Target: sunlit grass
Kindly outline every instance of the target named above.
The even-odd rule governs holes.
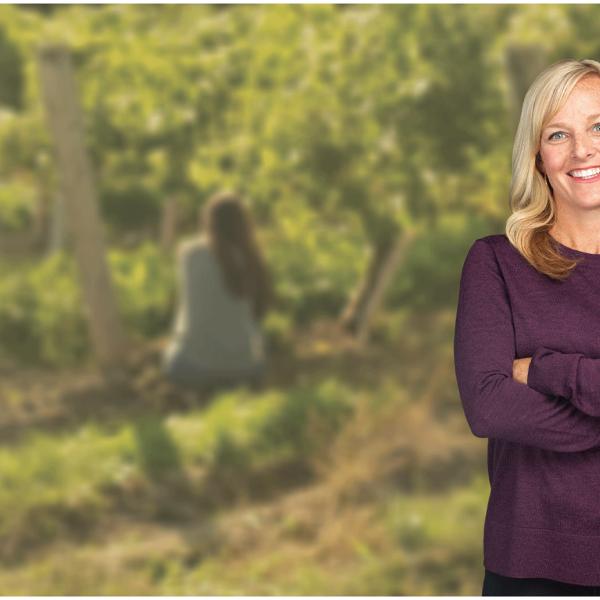
[[[221,595],[318,595],[418,595],[478,595],[482,571],[481,560],[482,527],[488,491],[487,482],[483,474],[466,487],[457,489],[447,495],[411,495],[393,494],[373,505],[368,518],[361,520],[359,508],[341,513],[336,517],[346,532],[336,551],[329,551],[329,558],[324,558],[318,544],[280,544],[275,547],[259,547],[243,556],[218,555],[204,559],[195,570],[172,566],[161,583],[161,594]]]
[[[407,392],[395,378],[386,376],[376,385],[350,387],[338,377],[305,377],[300,384],[258,392],[243,387],[217,394],[207,406],[161,417],[152,413],[118,424],[90,423],[60,434],[39,430],[0,450],[0,533],[6,565],[0,569],[0,586],[14,594],[189,595],[479,595],[482,570],[482,528],[488,491],[487,475],[477,457],[483,448],[452,420],[441,422],[432,417],[430,406]],[[313,475],[287,488],[285,480],[302,468]]]
[[[351,409],[352,392],[340,384],[327,380],[321,384],[259,394],[243,389],[222,394],[207,408],[163,420],[148,416],[113,430],[90,424],[68,433],[54,434],[39,432],[32,433],[18,444],[0,449],[0,536],[20,546],[59,536],[75,513],[91,524],[110,509],[111,492],[125,493],[132,487],[142,491],[162,477],[177,477],[190,480],[193,485],[203,485],[195,476],[195,467],[204,467],[203,473],[227,474],[232,478],[262,464],[291,459],[306,460],[341,426],[341,420]],[[311,425],[315,419],[325,424],[320,439]],[[74,527],[86,525],[75,519]]]

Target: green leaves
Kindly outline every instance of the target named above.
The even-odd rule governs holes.
[[[8,37],[5,30],[0,28],[0,106],[4,108],[11,108],[19,111],[23,106],[24,87],[23,66],[23,58],[17,46]]]
[[[409,227],[445,232],[444,215],[462,213],[464,231],[471,216],[500,228],[506,217],[513,125],[509,111],[505,48],[516,40],[549,45],[550,58],[597,55],[600,14],[594,7],[473,5],[276,5],[234,6],[182,5],[70,5],[43,12],[8,5],[0,7],[0,65],[4,59],[9,84],[0,87],[14,96],[10,111],[0,111],[0,232],[26,232],[39,202],[49,205],[58,185],[39,96],[36,54],[39,41],[68,43],[72,48],[85,124],[86,142],[91,154],[100,205],[111,245],[132,247],[131,239],[149,242],[144,249],[112,260],[125,312],[135,328],[153,335],[165,327],[171,281],[166,268],[157,267],[155,293],[151,278],[128,277],[141,265],[152,265],[165,201],[176,198],[183,236],[196,231],[197,211],[213,192],[227,187],[245,194],[260,231],[288,321],[299,323],[321,314],[335,314],[358,281],[372,248]],[[440,254],[422,251],[407,259],[419,267],[402,281],[402,303],[421,296],[411,292],[418,278],[441,281],[454,277],[455,254],[442,244]],[[32,294],[28,283],[20,282],[19,294]]]

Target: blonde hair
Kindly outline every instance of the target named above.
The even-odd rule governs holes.
[[[600,76],[600,62],[588,59],[583,60],[565,59],[551,65],[539,74],[529,88],[524,99],[521,114],[514,141],[512,159],[512,178],[510,192],[510,204],[512,213],[507,220],[505,232],[510,242],[534,268],[554,279],[564,280],[579,261],[562,255],[548,232],[556,222],[556,208],[552,189],[546,177],[540,170],[538,164],[541,133],[550,120],[561,108],[579,81],[586,76]]]

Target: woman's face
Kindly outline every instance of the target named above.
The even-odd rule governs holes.
[[[540,143],[540,170],[547,175],[554,192],[555,200],[579,209],[600,207],[600,76],[588,76],[578,82],[565,104],[542,131]]]

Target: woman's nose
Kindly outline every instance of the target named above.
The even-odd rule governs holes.
[[[594,141],[587,136],[580,136],[574,139],[573,152],[573,157],[581,160],[585,160],[594,154],[596,150],[596,145],[595,147]]]

